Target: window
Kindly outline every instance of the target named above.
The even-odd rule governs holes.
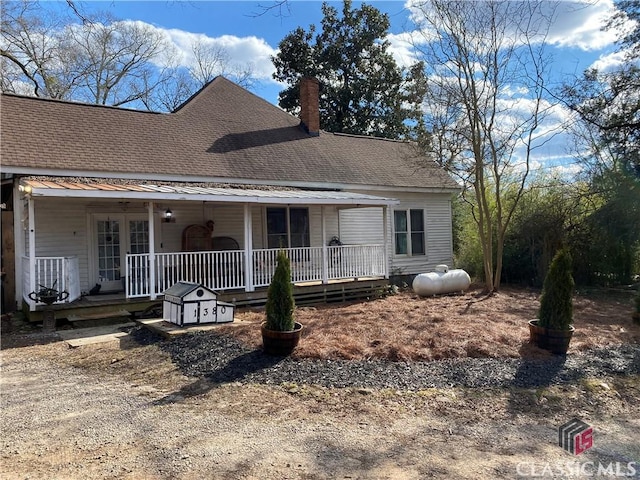
[[[411,209],[409,210],[394,210],[395,255],[426,255],[424,209]]]
[[[266,209],[267,237],[267,248],[310,247],[309,222],[309,213],[308,208],[279,208],[271,207]]]
[[[140,254],[149,253],[149,221],[144,220],[129,221],[130,249],[131,254]]]

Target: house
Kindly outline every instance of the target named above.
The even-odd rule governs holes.
[[[13,224],[3,228],[3,268],[6,264],[5,286],[33,311],[41,306],[28,295],[45,286],[69,292],[68,305],[91,293],[119,293],[122,298],[154,300],[177,281],[197,282],[240,301],[260,298],[274,273],[277,249],[285,247],[292,262],[292,280],[301,288],[377,279],[384,281],[392,274],[415,274],[428,271],[438,264],[452,262],[451,196],[459,187],[433,162],[419,168],[415,150],[409,143],[369,137],[330,133],[319,130],[318,81],[303,80],[301,120],[219,76],[172,113],[155,113],[6,94],[1,95],[1,157],[3,201],[12,212]]]

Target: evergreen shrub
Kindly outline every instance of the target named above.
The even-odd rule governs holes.
[[[279,250],[277,257],[277,267],[268,289],[268,294],[266,306],[266,328],[270,330],[279,331],[293,331],[295,326],[294,315],[295,303],[293,295],[293,285],[291,281],[291,270],[290,261],[283,250]]]
[[[573,304],[574,280],[572,276],[572,258],[567,249],[562,249],[557,252],[552,261],[544,280],[539,315],[539,326],[551,329],[560,330],[569,330],[573,320]]]

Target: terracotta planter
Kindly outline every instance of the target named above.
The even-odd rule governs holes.
[[[530,341],[542,349],[548,350],[555,354],[566,354],[575,328],[571,325],[569,330],[556,330],[538,326],[539,320],[529,320]]]
[[[277,331],[266,329],[266,322],[261,323],[261,330],[263,342],[263,351],[269,355],[284,356],[291,354],[292,352],[298,344],[302,334],[303,325],[295,321],[294,330],[290,331]]]

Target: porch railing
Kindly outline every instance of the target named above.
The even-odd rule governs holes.
[[[32,306],[38,304],[29,298],[30,292],[37,292],[44,287],[48,288],[52,288],[60,292],[65,291],[70,294],[64,301],[55,303],[60,303],[71,302],[80,297],[79,266],[77,257],[35,257],[34,276],[33,283],[31,278],[30,257],[22,257],[23,285],[23,298]]]
[[[383,245],[349,245],[345,246],[291,248],[285,251],[291,262],[291,275],[293,283],[318,282],[331,280],[386,276],[386,270],[384,249]],[[244,289],[247,285],[243,250],[222,251],[159,253],[155,255],[156,294],[160,294],[178,281],[200,283],[214,290]],[[149,254],[128,254],[125,281],[127,298],[151,296]],[[276,269],[278,249],[261,249],[252,251],[253,273],[252,284],[255,288],[269,285]]]
[[[300,248],[296,248],[284,249],[291,263],[291,272],[292,282],[297,283],[319,281],[323,279],[322,273],[323,261],[323,247],[304,247]],[[254,286],[259,287],[266,286],[270,284],[276,268],[279,249],[264,249],[253,251],[254,270],[253,281]]]

